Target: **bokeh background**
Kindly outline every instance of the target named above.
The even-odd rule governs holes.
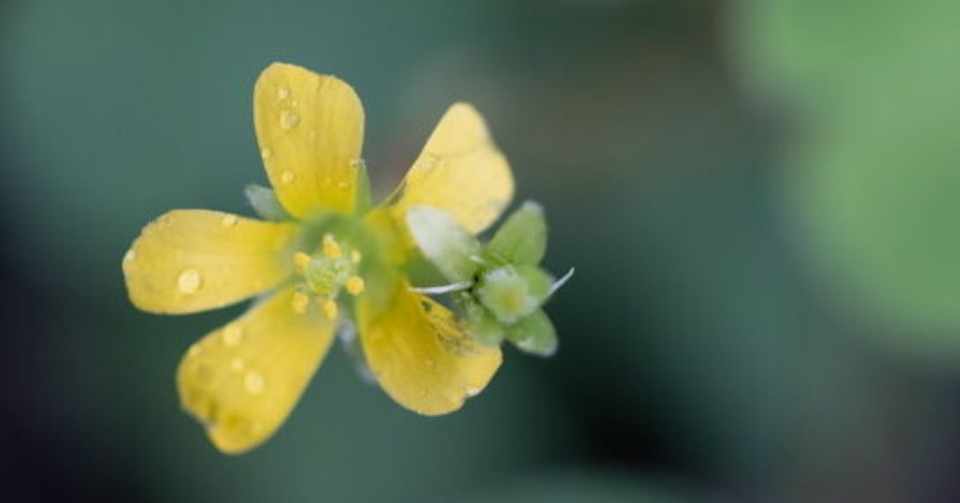
[[[283,501],[440,502],[957,501],[960,492],[960,161],[959,5],[956,1],[754,0],[709,2],[636,0],[344,2],[306,1],[167,2],[7,0],[0,4],[0,336],[0,477],[5,497],[66,501]],[[395,406],[382,392],[361,382],[343,351],[333,350],[289,421],[267,445],[243,457],[222,457],[178,406],[172,375],[181,355],[197,337],[237,315],[242,307],[188,317],[160,317],[138,312],[126,301],[120,259],[142,225],[168,209],[202,207],[250,214],[240,190],[249,182],[265,183],[251,127],[251,90],[258,71],[278,59],[347,79],[362,97],[368,115],[365,154],[377,190],[383,195],[400,179],[447,104],[469,100],[485,113],[518,178],[518,198],[544,202],[552,228],[547,266],[559,273],[574,265],[579,273],[547,307],[562,336],[558,356],[543,361],[508,351],[503,368],[485,392],[451,416],[424,419]]]

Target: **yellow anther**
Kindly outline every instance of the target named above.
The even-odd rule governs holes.
[[[351,255],[351,259],[354,264],[358,264],[362,259],[362,255],[359,251],[355,250],[352,250]]]
[[[327,257],[333,259],[338,258],[342,256],[342,250],[340,246],[335,239],[331,234],[326,234],[323,238],[322,253]]]
[[[346,289],[348,293],[355,296],[361,294],[365,289],[365,282],[360,276],[353,275],[348,278],[345,285]]]
[[[322,302],[321,306],[325,317],[330,320],[335,320],[338,315],[338,305],[334,300],[330,299],[326,299],[320,302]]]
[[[309,302],[309,298],[308,295],[302,292],[296,292],[293,296],[291,305],[294,311],[299,314],[303,314],[306,313]]]
[[[298,252],[294,255],[293,259],[297,269],[301,274],[305,272],[311,260],[311,256],[303,252]]]

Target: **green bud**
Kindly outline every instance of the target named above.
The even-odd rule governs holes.
[[[468,334],[481,344],[488,346],[496,346],[501,343],[505,335],[504,329],[490,313],[480,304],[471,298],[469,294],[465,294],[462,298],[461,304],[463,308],[465,320],[465,328]]]
[[[482,304],[502,323],[511,324],[530,314],[540,306],[550,293],[552,278],[547,274],[535,266],[517,266],[507,265],[487,271],[482,275],[480,285],[475,291]]]
[[[527,201],[509,217],[496,233],[488,245],[486,250],[489,255],[502,263],[507,263],[529,265],[536,265],[541,261],[545,253],[547,242],[547,230],[542,207],[535,202]]]
[[[423,254],[450,282],[472,282],[479,266],[477,260],[481,252],[481,244],[465,231],[456,221],[445,212],[426,206],[417,206],[409,209],[406,214],[407,225],[416,244]]]
[[[255,184],[250,184],[245,187],[244,192],[245,196],[257,215],[265,220],[272,221],[283,221],[292,220],[292,218],[286,211],[278,200],[273,190],[269,188]]]
[[[507,329],[507,338],[519,349],[525,352],[545,357],[552,356],[556,352],[558,345],[555,328],[543,310],[539,309]]]

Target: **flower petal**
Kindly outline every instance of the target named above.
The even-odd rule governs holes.
[[[219,450],[232,454],[244,452],[262,443],[274,433],[289,415],[328,350],[333,339],[334,323],[324,318],[316,305],[304,314],[297,314],[292,305],[295,291],[288,287],[252,309],[235,321],[209,334],[191,348],[181,362],[177,375],[178,390],[183,407],[205,425],[210,439]]]
[[[393,212],[397,221],[404,222],[406,210],[415,205],[429,206],[448,212],[468,231],[475,234],[485,229],[496,220],[512,198],[514,186],[512,174],[507,160],[494,144],[482,117],[470,104],[458,103],[449,108],[428,140],[423,150],[393,198]]]
[[[361,329],[361,339],[368,364],[386,393],[402,406],[424,415],[438,415],[455,411],[463,405],[465,398],[479,393],[490,381],[501,363],[502,357],[499,347],[488,347],[477,344],[458,327],[452,313],[447,308],[424,296],[411,292],[406,281],[398,281],[388,307],[380,310],[360,296],[358,304],[358,317]]]
[[[266,171],[279,199],[290,214],[300,217],[321,209],[349,212],[354,204],[358,168],[364,133],[364,112],[359,98],[349,85],[333,76],[321,75],[294,65],[274,63],[263,71],[256,82],[254,93],[254,121],[258,142]]]
[[[289,275],[292,269],[287,253],[297,229],[293,224],[263,222],[211,210],[174,210],[149,223],[134,242],[123,260],[123,269],[129,297],[135,306],[149,312],[175,314],[190,313],[224,306],[244,299],[275,286]]]

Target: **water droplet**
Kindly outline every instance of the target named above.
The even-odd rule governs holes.
[[[260,152],[262,159],[265,160],[269,159],[272,155],[272,153],[271,149],[267,148],[263,148]]]
[[[287,130],[291,129],[295,127],[299,124],[300,120],[300,116],[295,112],[291,110],[282,110],[280,117],[280,124],[282,128]]]
[[[222,337],[224,344],[228,346],[235,346],[239,344],[242,340],[243,336],[243,329],[236,325],[230,325],[223,331]]]
[[[278,99],[282,100],[287,98],[289,96],[290,92],[288,88],[284,86],[280,86],[277,90],[277,95]]]
[[[467,395],[467,396],[471,397],[475,396],[479,394],[481,390],[482,389],[478,387],[474,387],[470,386],[472,387],[467,387],[465,391]]]
[[[136,257],[136,253],[132,248],[125,253],[123,261],[128,263],[134,261]]]
[[[262,375],[255,371],[249,371],[244,378],[244,386],[247,391],[252,394],[260,394],[264,389],[265,385],[265,381]]]
[[[281,174],[281,181],[286,184],[292,183],[295,178],[294,172],[287,170]]]
[[[202,280],[200,273],[195,269],[187,269],[182,271],[178,277],[177,282],[178,288],[181,293],[188,294],[196,293],[201,288]]]
[[[233,215],[227,215],[222,218],[221,223],[225,227],[231,227],[237,224],[238,220],[237,216]]]
[[[202,351],[202,347],[201,349],[200,344],[193,344],[188,350],[187,355],[189,358],[193,358],[200,354]]]
[[[236,357],[231,362],[231,369],[237,372],[241,371],[245,368],[245,364],[242,358]]]

